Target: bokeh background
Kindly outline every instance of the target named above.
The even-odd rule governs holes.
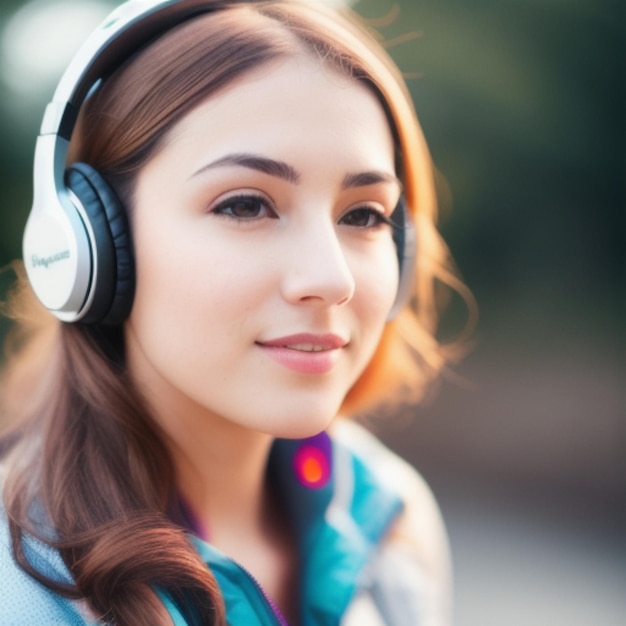
[[[438,496],[449,531],[455,566],[456,626],[623,626],[626,622],[626,267],[625,255],[626,3],[616,0],[360,0],[355,6],[376,28],[406,75],[437,167],[442,209],[441,227],[465,279],[479,301],[480,317],[474,349],[421,407],[407,407],[376,425],[380,435],[424,474]],[[43,109],[68,58],[89,31],[118,2],[101,0],[3,0],[0,6],[0,267],[19,256],[21,233],[31,201],[32,151]],[[462,307],[454,306],[444,321],[442,333],[452,335],[463,325]],[[7,272],[0,274],[0,295],[11,280]]]

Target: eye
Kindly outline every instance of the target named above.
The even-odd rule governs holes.
[[[260,219],[266,217],[275,218],[276,214],[263,197],[250,194],[243,194],[230,197],[219,202],[210,212],[214,214],[221,215],[238,220],[251,220]]]
[[[359,228],[374,228],[384,224],[390,225],[391,223],[390,219],[380,211],[369,207],[360,207],[351,210],[342,216],[338,223]]]

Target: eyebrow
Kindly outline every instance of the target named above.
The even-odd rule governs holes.
[[[347,174],[342,181],[342,188],[345,189],[355,188],[382,183],[389,183],[397,185],[401,190],[403,186],[398,177],[389,173],[382,171],[368,171],[364,172]]]
[[[193,177],[213,168],[235,165],[258,171],[284,180],[291,183],[296,184],[300,182],[301,175],[297,170],[287,163],[259,155],[248,153],[232,153],[224,156],[202,167],[193,173]],[[348,189],[383,183],[396,184],[401,190],[403,186],[400,180],[394,175],[383,171],[373,170],[356,173],[350,173],[345,176],[341,185],[342,189]]]
[[[202,167],[193,174],[192,177],[214,168],[223,166],[236,165],[259,171],[284,180],[291,183],[298,183],[300,179],[300,174],[291,166],[286,163],[258,155],[246,153],[235,153],[226,155]]]

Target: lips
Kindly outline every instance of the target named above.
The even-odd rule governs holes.
[[[347,345],[348,341],[344,339],[340,336],[332,333],[322,334],[301,333],[288,336],[256,342],[260,345],[268,347],[281,347],[304,351],[320,351],[338,349]]]
[[[299,334],[259,341],[255,343],[263,352],[273,360],[283,366],[298,373],[311,374],[322,374],[328,372],[336,365],[342,349],[348,345],[348,341],[337,334],[319,334],[302,333]]]

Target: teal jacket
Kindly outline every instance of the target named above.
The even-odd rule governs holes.
[[[371,623],[389,626],[420,626],[420,571],[384,552],[385,535],[402,510],[402,502],[396,491],[377,474],[377,468],[355,450],[323,434],[306,440],[277,440],[273,446],[267,470],[279,488],[298,539],[302,568],[300,582],[301,626],[339,626],[366,623],[357,617],[349,617],[357,600],[366,600],[368,615],[378,615]],[[83,604],[60,597],[35,581],[16,566],[11,556],[6,519],[3,512],[0,521],[0,624],[7,626],[97,625]],[[284,626],[286,621],[250,573],[214,547],[191,534],[190,539],[216,577],[224,598],[229,626]],[[57,551],[29,536],[26,545],[27,556],[43,574],[56,580],[71,582],[71,578]],[[194,617],[161,592],[160,596],[169,611],[175,626],[195,626]]]

